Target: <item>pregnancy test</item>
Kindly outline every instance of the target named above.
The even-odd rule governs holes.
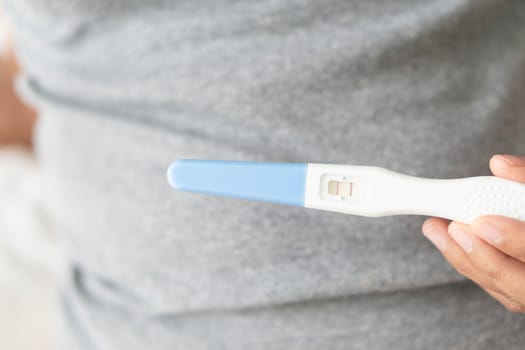
[[[525,185],[514,181],[492,176],[485,176],[451,179],[432,179],[409,176],[382,168],[367,166],[303,163],[273,163],[211,160],[181,159],[174,162],[168,169],[167,176],[169,182],[176,190],[292,205],[341,213],[373,217],[400,215],[423,215],[440,217],[469,224],[477,217],[490,214],[510,217],[525,221]]]

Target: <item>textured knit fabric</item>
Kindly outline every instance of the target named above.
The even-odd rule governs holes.
[[[488,159],[494,153],[523,153],[525,146],[525,4],[523,0],[325,0],[229,0],[153,1],[8,0],[8,9],[15,29],[18,53],[26,70],[20,81],[20,92],[40,110],[41,118],[36,134],[38,152],[57,198],[56,209],[69,270],[62,291],[63,349],[522,349],[525,339],[525,317],[509,312],[455,272],[420,233],[421,217],[365,218],[277,205],[173,192],[164,177],[168,165],[176,158],[198,158],[375,165],[418,176],[445,178],[488,174]]]

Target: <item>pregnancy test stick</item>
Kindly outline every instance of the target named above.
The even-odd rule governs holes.
[[[492,176],[486,176],[452,179],[431,179],[409,176],[378,167],[306,163],[273,163],[182,159],[174,162],[169,168],[167,174],[169,182],[176,190],[285,204],[349,214],[374,217],[396,215],[421,215],[441,217],[469,224],[477,217],[490,214],[506,216],[525,221],[525,185],[517,182]]]

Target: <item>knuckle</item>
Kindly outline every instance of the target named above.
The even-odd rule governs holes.
[[[485,263],[482,267],[482,271],[492,280],[499,281],[503,281],[505,278],[505,274],[502,269],[499,268],[495,265],[491,263]]]

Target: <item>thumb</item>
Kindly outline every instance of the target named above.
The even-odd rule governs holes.
[[[496,176],[505,178],[523,183],[525,183],[525,157],[522,157],[510,155],[494,155],[490,160],[490,168],[493,174]]]

